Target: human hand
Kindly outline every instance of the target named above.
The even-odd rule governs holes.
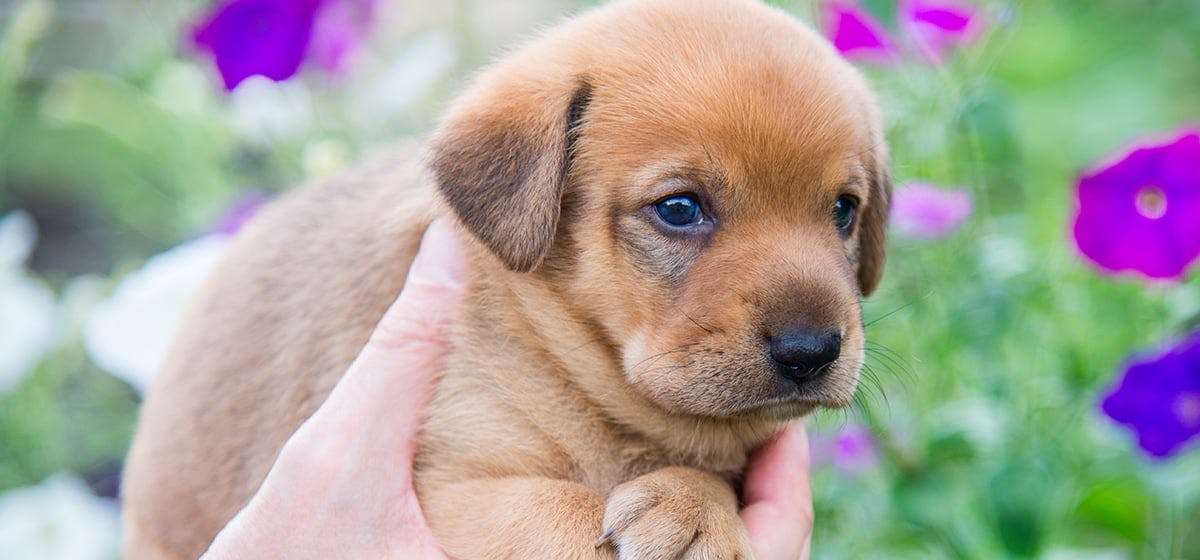
[[[448,346],[447,336],[462,294],[464,263],[451,224],[436,220],[426,232],[399,297],[382,317],[371,337],[323,405],[290,437],[257,493],[217,536],[204,559],[273,558],[362,558],[425,559],[444,558],[421,514],[412,481],[412,458],[422,410],[432,392]]]
[[[447,336],[462,294],[464,262],[451,226],[439,220],[428,229],[401,295],[383,316],[368,342],[322,406],[289,439],[255,496],[216,537],[204,558],[208,560],[270,557],[309,558],[351,557],[405,559],[444,559],[421,513],[412,482],[412,460],[422,409],[432,392],[448,347]],[[747,471],[745,489],[746,507],[741,511],[756,557],[762,560],[807,558],[813,520],[808,479],[808,445],[802,425],[794,424],[754,453]]]
[[[746,474],[743,497],[746,504],[740,514],[749,534],[756,560],[809,560],[814,517],[809,476],[809,446],[803,423],[794,422],[772,440],[765,444],[752,455]]]

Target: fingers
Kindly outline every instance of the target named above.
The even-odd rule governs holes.
[[[756,557],[761,560],[808,558],[808,548],[813,525],[812,499],[809,481],[809,450],[807,437],[803,425],[797,422],[790,425],[778,436],[758,449],[752,457],[746,473],[744,496],[747,505],[740,514],[747,527]]]
[[[329,414],[336,423],[354,425],[364,418],[386,418],[390,425],[399,430],[397,438],[415,434],[420,412],[431,394],[448,347],[449,337],[462,295],[465,275],[465,262],[453,226],[445,220],[435,220],[426,231],[420,249],[410,269],[402,292],[381,318],[369,340],[315,417]]]
[[[410,268],[401,294],[379,321],[364,353],[399,347],[407,351],[421,351],[439,353],[444,351],[445,339],[462,293],[465,274],[465,262],[453,227],[448,221],[440,219],[431,223],[424,236],[419,251]],[[413,348],[430,343],[431,348]]]

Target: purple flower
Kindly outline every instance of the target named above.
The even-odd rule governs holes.
[[[865,472],[878,464],[878,453],[874,438],[869,430],[859,424],[849,424],[833,436],[817,435],[811,439],[810,448],[814,464],[832,463],[839,470],[856,474]]]
[[[1164,144],[1145,144],[1126,153],[1117,162],[1080,178],[1077,188],[1077,211],[1073,231],[1077,246],[1084,255],[1104,271],[1113,272],[1133,270],[1153,279],[1181,279],[1188,267],[1200,256],[1200,134],[1192,130]]]
[[[923,55],[929,60],[939,64],[950,50],[971,43],[979,34],[982,27],[980,14],[976,8],[964,3],[952,0],[903,0],[899,7],[900,27]]]
[[[927,183],[916,182],[895,191],[892,203],[891,218],[893,225],[900,234],[910,238],[929,239],[940,238],[950,234],[962,224],[971,212],[972,202],[970,194],[964,191],[942,189]]]
[[[834,1],[826,4],[826,36],[830,38],[837,50],[846,58],[850,60],[884,63],[891,61],[895,53],[892,43],[881,24],[856,2],[850,1]]]
[[[857,425],[850,425],[841,430],[835,438],[833,460],[835,466],[842,470],[857,473],[863,472],[875,466],[878,462],[878,454],[872,434],[864,427]]]
[[[1154,458],[1166,458],[1200,434],[1200,330],[1182,343],[1155,357],[1133,363],[1127,367],[1121,380],[1101,402],[1101,411],[1112,419],[1128,426],[1137,434],[1139,446]]]
[[[247,194],[238,198],[214,224],[207,232],[228,235],[234,235],[243,228],[245,224],[249,222],[268,201],[268,197],[258,194]]]
[[[245,79],[254,75],[261,75],[276,81],[285,80],[295,75],[307,57],[311,56],[322,69],[333,73],[340,72],[348,56],[353,53],[369,22],[373,0],[228,0],[215,8],[193,31],[192,38],[196,46],[211,53],[227,90],[232,90]]]
[[[310,59],[320,68],[327,73],[335,76],[343,74],[356,53],[370,24],[375,6],[375,0],[324,0],[324,5],[317,16],[309,53]]]
[[[303,61],[312,33],[313,23],[320,0],[230,0],[216,8],[192,34],[196,45],[212,53],[227,90],[232,90],[243,80],[253,75],[262,75],[276,81],[284,80],[294,75]]]

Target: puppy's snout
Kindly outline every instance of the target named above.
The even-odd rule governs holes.
[[[806,381],[820,377],[839,356],[841,351],[842,335],[836,331],[820,331],[809,329],[793,329],[774,334],[768,337],[768,346],[770,355],[781,375],[795,382]]]

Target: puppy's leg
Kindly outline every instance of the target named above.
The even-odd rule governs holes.
[[[584,559],[610,560],[615,557],[609,547],[596,547],[596,539],[601,531],[603,499],[598,493],[580,484],[547,478],[529,477],[508,477],[428,484],[421,493],[422,508],[439,544],[450,557],[466,559]]]
[[[610,495],[605,509],[603,538],[615,548],[620,559],[666,559],[747,560],[753,557],[746,529],[737,514],[737,499],[728,484],[711,474],[685,467],[668,467],[649,473],[618,486]]]

